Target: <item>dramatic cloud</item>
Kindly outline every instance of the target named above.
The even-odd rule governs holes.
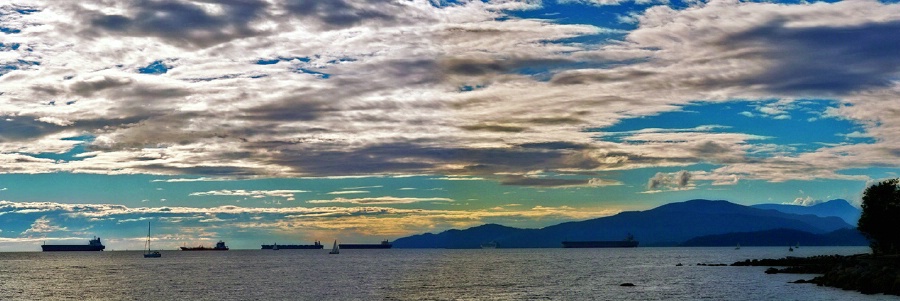
[[[842,97],[874,89],[891,89],[900,64],[881,41],[890,40],[900,16],[897,5],[861,1],[791,5],[715,1],[680,10],[656,5],[637,17],[637,27],[620,41],[595,45],[546,42],[596,34],[607,30],[596,26],[561,24],[539,19],[503,19],[503,9],[534,8],[534,4],[477,2],[440,6],[424,1],[226,1],[151,0],[108,5],[93,1],[74,4],[35,1],[33,12],[6,19],[21,30],[11,35],[19,46],[3,50],[7,62],[34,61],[40,64],[14,69],[0,77],[1,104],[0,152],[27,156],[44,152],[64,153],[81,144],[94,153],[80,161],[15,160],[7,172],[53,172],[189,174],[236,177],[259,176],[344,176],[382,174],[461,174],[491,177],[497,173],[520,174],[519,180],[504,180],[508,184],[570,186],[521,177],[533,171],[597,171],[710,163],[726,165],[719,172],[739,168],[753,178],[768,179],[757,163],[775,166],[773,162],[745,159],[753,135],[665,129],[632,133],[619,142],[598,141],[582,128],[608,126],[625,119],[670,111],[698,99],[717,101],[779,97]],[[788,100],[746,114],[790,119]],[[88,134],[90,141],[67,141],[62,138]],[[614,2],[573,1],[564,5],[609,4]],[[804,160],[813,169],[832,168]],[[894,126],[882,123],[867,130]],[[824,14],[838,22],[821,21]]]
[[[691,182],[692,175],[689,171],[683,170],[675,173],[658,173],[648,180],[647,188],[649,192],[657,192],[663,189],[678,190],[686,190],[694,188]]]

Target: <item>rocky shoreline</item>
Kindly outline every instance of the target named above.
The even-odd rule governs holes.
[[[825,286],[857,291],[864,294],[877,294],[900,295],[900,256],[896,255],[882,256],[874,256],[870,254],[859,254],[850,256],[830,255],[807,257],[787,257],[780,259],[758,259],[735,262],[730,266],[769,266],[765,273],[814,274],[822,274],[810,280],[799,280],[794,283],[814,283],[820,286]]]

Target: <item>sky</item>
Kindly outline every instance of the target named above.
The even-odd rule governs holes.
[[[862,190],[876,181],[899,176],[900,147],[900,5],[890,1],[573,0],[469,1],[411,0],[130,0],[34,1],[0,0],[0,251],[38,251],[41,243],[82,243],[99,235],[110,250],[142,249],[150,223],[155,248],[169,249],[224,240],[231,248],[256,249],[261,244],[308,244],[314,241],[371,242],[490,223],[533,229],[699,198],[731,201],[738,204],[781,203],[805,205],[840,198],[858,205]]]

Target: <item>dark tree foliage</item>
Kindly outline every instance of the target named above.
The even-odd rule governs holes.
[[[862,233],[869,239],[871,248],[874,254],[896,254],[900,253],[900,186],[898,186],[900,179],[889,179],[873,185],[867,188],[864,192],[862,200],[862,214],[858,222],[858,230]]]

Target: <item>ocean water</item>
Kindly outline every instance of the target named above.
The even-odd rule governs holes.
[[[867,247],[803,247],[788,253],[787,248],[744,247],[739,250],[726,248],[546,249],[429,250],[425,249],[344,250],[338,255],[329,255],[327,250],[235,250],[223,252],[198,252],[162,251],[163,258],[145,259],[139,251],[28,253],[0,253],[0,300],[899,300],[896,296],[867,295],[809,284],[787,283],[799,279],[811,279],[814,275],[764,274],[765,267],[698,266],[697,264],[732,263],[739,260],[832,254],[853,254],[867,252]],[[634,283],[635,287],[621,287],[624,282]]]

